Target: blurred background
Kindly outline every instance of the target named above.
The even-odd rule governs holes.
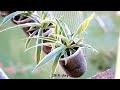
[[[118,32],[120,28],[120,13],[116,11],[94,11],[96,14],[95,18],[91,21],[87,29],[86,28],[86,33],[82,33],[79,37],[84,36],[85,40],[84,42],[91,45],[93,47],[99,52],[98,54],[94,53],[90,50],[88,49],[84,49],[85,57],[87,61],[87,72],[81,77],[75,79],[85,79],[90,77],[96,74],[97,73],[108,69],[111,68],[115,69],[116,59],[117,54],[118,40],[119,34]],[[50,77],[50,72],[53,60],[44,65],[43,67],[34,72],[32,72],[32,71],[36,64],[35,59],[34,52],[35,54],[35,49],[32,49],[26,52],[24,52],[25,48],[25,40],[21,40],[26,37],[21,28],[16,28],[16,29],[9,31],[1,33],[0,34],[0,66],[5,72],[8,76],[9,78],[14,79],[49,79]],[[68,24],[69,28],[73,31],[75,31],[82,21],[84,20],[94,12],[92,11],[82,11],[82,13],[77,11],[52,11],[53,15],[57,17],[63,16],[63,21],[64,21]],[[16,24],[14,24],[10,21],[7,23],[1,28],[0,29],[6,28],[10,26],[14,26]],[[65,74],[65,73],[59,65],[56,72],[56,74]],[[66,77],[57,77],[55,78],[62,79],[74,79],[76,78]],[[1,17],[0,15],[0,23],[1,23],[4,17]],[[32,44],[34,45],[35,42],[33,40]],[[43,58],[45,54],[43,52]]]

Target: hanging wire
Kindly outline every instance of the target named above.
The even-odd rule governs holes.
[[[81,13],[80,11],[52,11],[53,15],[58,18],[62,16],[63,16],[62,19],[68,26],[70,29],[70,30],[75,31],[77,29],[81,22],[81,15],[80,17]]]

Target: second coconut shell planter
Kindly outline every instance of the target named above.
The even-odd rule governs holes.
[[[29,23],[33,22],[34,24],[34,20],[33,20],[30,18],[26,16],[16,15],[18,16],[16,16],[10,20],[12,21],[12,22],[17,25],[22,24]],[[30,27],[26,27],[22,28],[23,31],[28,38],[36,29],[33,28],[34,30],[29,31]],[[43,36],[47,37],[50,33],[54,32],[54,29],[50,28],[51,29],[47,29],[43,30]],[[43,50],[45,54],[47,54],[51,52],[51,47],[47,46],[44,46],[43,44]],[[47,40],[43,40],[43,43],[49,42]],[[51,22],[48,26],[52,25]],[[34,34],[37,35],[37,34],[38,33]]]
[[[23,18],[25,19],[18,21],[17,18],[14,18],[12,19],[13,23],[18,24],[16,25],[20,24],[23,24],[32,22],[34,21],[29,18],[25,17]],[[27,32],[30,28],[31,27],[25,27],[23,28],[22,28],[24,32],[26,35],[27,36],[29,37],[30,35],[30,33],[31,35],[33,31]],[[47,29],[49,30],[44,30],[43,36],[47,37],[48,35],[54,31],[54,29]],[[51,47],[47,46],[43,46],[43,51],[47,54],[51,52]],[[43,40],[43,44],[44,43],[49,41]],[[17,17],[17,16],[16,15],[16,17]]]
[[[12,21],[13,23],[18,25],[21,24],[29,23],[34,22],[33,20],[25,16],[22,17],[20,21],[19,18],[20,20],[20,16],[15,16],[17,17],[12,18]],[[29,32],[27,31],[31,28],[29,27],[26,27],[22,28],[22,29],[28,38],[30,35],[30,34],[34,33],[32,32],[36,30],[30,31]],[[50,29],[43,30],[43,36],[47,37],[48,35],[54,31],[54,30],[50,28]],[[51,47],[47,46],[43,46],[43,51],[47,54],[51,52]],[[44,43],[49,41],[43,40],[43,44]],[[50,25],[52,25],[51,23]],[[37,34],[36,33],[36,35],[37,35]]]
[[[59,63],[63,69],[70,77],[75,77],[73,78],[77,77],[80,77],[81,76],[86,72],[87,68],[87,64],[85,59],[84,54],[81,48],[78,48],[76,52],[70,56],[66,58],[66,60],[63,58],[62,57],[59,61]],[[67,61],[67,63],[65,66],[65,61]]]
[[[23,24],[32,22],[34,21],[29,18],[24,16],[23,16],[20,21],[19,18],[20,20],[20,16],[16,16],[10,20],[15,24],[20,25],[18,24]],[[26,27],[22,28],[22,29],[27,36],[31,35],[29,34],[31,33],[27,32],[30,28],[31,27]]]

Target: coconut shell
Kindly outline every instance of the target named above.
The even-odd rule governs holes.
[[[66,66],[65,63],[65,59],[63,58],[60,59],[59,62],[64,71],[71,77],[72,77],[76,78],[81,76],[85,73],[87,69],[87,65],[83,52],[81,48],[78,48],[78,49],[75,53],[70,56],[66,58],[67,62]]]
[[[43,51],[47,54],[49,54],[51,51],[51,47],[47,46],[44,46],[43,44]],[[49,29],[48,31],[44,32],[43,36],[44,35],[46,37],[55,30],[53,29]],[[43,40],[44,43],[47,42],[49,41]]]

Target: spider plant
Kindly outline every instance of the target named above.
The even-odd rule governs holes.
[[[13,13],[12,13],[5,17],[3,21],[0,26],[1,26],[3,25],[16,16],[20,14],[25,15],[31,19],[33,20],[33,22],[21,24],[10,27],[7,28],[0,31],[1,32],[7,31],[10,30],[14,30],[14,28],[22,27],[22,28],[26,27],[30,27],[26,32],[30,33],[29,34],[28,38],[27,39],[25,44],[25,48],[28,48],[31,40],[33,39],[30,37],[37,36],[42,36],[46,35],[47,31],[51,29],[55,29],[55,30],[57,29],[57,25],[55,21],[56,20],[50,20],[48,16],[49,12],[47,11],[41,11],[41,16],[37,14],[33,13],[29,12],[31,13],[24,11],[17,11]],[[36,53],[35,51],[36,55],[36,59],[37,63],[41,60],[42,50],[42,46],[38,46],[37,48],[36,46]],[[36,38],[36,45],[39,44],[40,44],[44,41],[38,38]]]
[[[81,34],[87,27],[89,23],[93,18],[95,14],[94,12],[93,14],[89,16],[86,20],[83,21],[75,32],[71,32],[69,28],[66,23],[65,23],[60,19],[62,18],[55,18],[55,19],[57,23],[58,28],[52,33],[47,36],[49,37],[39,36],[40,37],[36,36],[31,38],[37,38],[50,41],[45,43],[37,44],[34,46],[26,49],[25,51],[26,51],[35,47],[41,46],[43,45],[50,46],[52,47],[52,51],[43,58],[40,61],[35,67],[33,70],[33,71],[39,68],[44,65],[48,62],[52,60],[54,57],[54,62],[53,62],[51,74],[55,74],[56,69],[58,65],[59,62],[60,64],[67,74],[71,77],[78,77],[82,76],[85,72],[87,68],[87,65],[82,48],[88,48],[92,49],[92,50],[97,52],[96,50],[89,45],[84,43],[83,42],[83,38],[77,38],[77,35]]]

